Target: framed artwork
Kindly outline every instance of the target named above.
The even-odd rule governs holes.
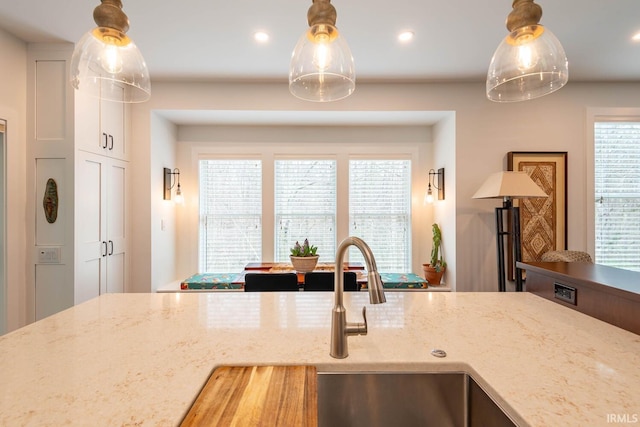
[[[522,152],[515,151],[507,153],[508,171],[525,171],[547,194],[549,198],[526,198],[514,200],[514,206],[519,206],[520,210],[521,247],[522,261],[540,261],[543,254],[552,250],[565,250],[567,246],[567,152]],[[513,259],[513,249],[511,239],[509,239],[509,248],[508,277],[515,281],[515,263]]]

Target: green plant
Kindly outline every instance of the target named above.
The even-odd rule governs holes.
[[[290,250],[292,256],[299,257],[307,257],[316,256],[317,247],[309,244],[308,239],[305,239],[302,246],[301,246],[297,240],[295,244]]]
[[[430,266],[434,268],[436,272],[439,272],[446,268],[446,263],[443,258],[441,251],[441,244],[442,240],[441,231],[438,224],[434,223],[432,226],[433,238],[431,255]]]

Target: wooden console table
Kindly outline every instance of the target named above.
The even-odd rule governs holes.
[[[640,334],[640,273],[601,265],[583,262],[517,262],[518,267],[526,271],[526,291],[530,292],[637,334]]]

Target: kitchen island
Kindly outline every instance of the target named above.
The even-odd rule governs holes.
[[[315,365],[319,371],[356,371],[467,372],[519,426],[602,426],[625,420],[627,425],[640,425],[640,336],[528,293],[387,293],[387,304],[369,305],[367,293],[345,293],[348,321],[360,321],[362,305],[366,305],[370,331],[367,336],[349,337],[349,358],[340,360],[329,357],[330,325],[333,293],[201,293],[107,294],[0,337],[0,425],[162,425],[178,425],[215,367],[226,365]],[[432,357],[431,349],[446,350],[446,358]]]

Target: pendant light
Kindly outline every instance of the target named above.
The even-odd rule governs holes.
[[[494,54],[490,64],[487,76],[486,91],[488,99],[498,102],[511,102],[529,100],[554,92],[564,86],[568,80],[568,62],[563,47],[551,31],[539,24],[542,14],[542,8],[532,0],[514,0],[512,4],[513,9],[507,19],[506,26],[510,32],[498,47]]]
[[[85,34],[76,45],[71,59],[71,83],[73,87],[97,97],[108,100],[129,103],[143,102],[150,98],[150,79],[146,64],[139,50],[130,38],[125,34],[129,28],[129,22],[126,15],[122,10],[122,2],[118,0],[101,0],[101,4],[94,9],[93,16],[97,27]]]
[[[335,101],[349,96],[355,90],[355,70],[353,57],[344,37],[340,34],[335,26],[337,15],[335,8],[330,4],[330,0],[313,0],[313,5],[308,9],[307,17],[309,28],[300,38],[292,54],[289,77],[289,89],[293,95],[304,100],[319,102]]]

